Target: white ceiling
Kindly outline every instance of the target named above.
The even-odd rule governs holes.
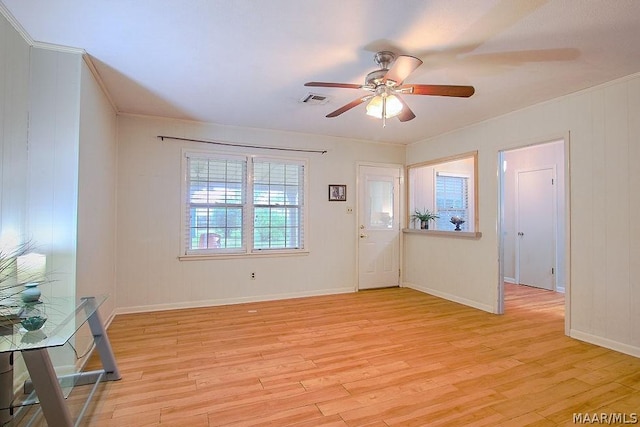
[[[235,126],[274,129],[396,143],[409,143],[640,71],[640,0],[210,0],[0,0],[34,41],[85,49],[92,58],[119,112],[197,120]],[[324,118],[328,113],[368,92],[351,89],[306,88],[305,81],[324,81],[362,84],[367,73],[377,68],[372,58],[379,49],[420,57],[424,62],[405,83],[474,85],[477,93],[469,99],[410,95],[403,96],[418,118],[404,123],[392,118],[383,130],[381,121],[366,116],[363,104],[335,118]],[[299,101],[310,92],[331,97],[327,105],[306,105]]]

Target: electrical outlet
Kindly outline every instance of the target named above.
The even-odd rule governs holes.
[[[255,280],[256,276],[256,273],[255,272],[251,272],[250,274],[250,278],[253,280]]]

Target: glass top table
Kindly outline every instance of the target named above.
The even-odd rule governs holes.
[[[43,302],[23,304],[14,303],[13,307],[5,307],[11,310],[20,318],[25,318],[32,314],[41,315],[47,319],[41,329],[27,332],[17,319],[15,324],[0,328],[0,353],[28,350],[61,346],[70,340],[75,334],[99,308],[107,299],[106,295],[93,297],[77,299],[73,297],[59,297],[43,298]]]
[[[58,297],[42,298],[42,302],[28,303],[16,302],[8,305],[6,299],[0,309],[0,317],[3,321],[0,327],[0,357],[10,357],[13,352],[20,352],[25,363],[30,379],[25,383],[24,390],[29,389],[26,396],[19,397],[13,400],[9,408],[0,407],[0,419],[17,407],[39,403],[48,425],[70,427],[79,423],[97,387],[100,382],[117,380],[121,378],[106,331],[98,310],[109,296],[103,295],[94,297],[85,297],[78,299],[71,297]],[[99,353],[103,369],[89,372],[80,372],[60,377],[56,373],[49,354],[49,349],[64,346],[87,322],[91,331],[94,347]],[[95,385],[78,416],[75,424],[65,401],[66,396],[74,386],[91,384]],[[43,325],[35,325],[34,331],[27,331],[21,321],[29,317],[33,318],[38,316],[47,318]],[[8,390],[0,390],[0,394],[13,395],[13,386],[4,384]]]

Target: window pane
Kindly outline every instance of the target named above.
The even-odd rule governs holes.
[[[291,248],[298,247],[299,247],[298,241],[299,237],[298,228],[296,227],[290,227],[286,229],[286,246]]]
[[[226,225],[226,208],[213,208],[209,210],[209,222],[208,227],[216,227],[224,228]]]
[[[203,159],[191,159],[189,163],[190,163],[190,168],[189,175],[191,180],[207,181],[208,177],[208,161]]]
[[[291,227],[292,226],[298,227],[299,223],[299,209],[295,208],[289,208],[287,209],[286,210],[286,224]]]
[[[257,249],[268,249],[270,244],[270,230],[268,227],[264,227],[258,228],[257,226],[254,230],[254,247]]]
[[[231,249],[237,249],[242,248],[242,228],[226,228],[226,235],[224,238],[224,247]]]
[[[285,184],[285,164],[270,163],[269,174],[269,182],[272,184]]]
[[[243,204],[243,183],[227,183],[226,192],[225,203],[230,204]]]
[[[254,227],[270,227],[270,208],[255,208],[254,213]]]
[[[394,196],[393,191],[394,183],[388,180],[372,180],[367,181],[369,196],[370,196],[369,207],[369,223],[367,224],[369,228],[387,229],[392,228],[393,222],[393,214]]]
[[[243,221],[242,208],[227,208],[227,227],[232,228],[236,228],[241,229]]]
[[[208,208],[196,208],[191,210],[193,214],[191,219],[194,227],[207,227],[208,223]]]
[[[227,162],[227,170],[226,181],[230,183],[242,183],[244,180],[244,171],[245,167],[244,162],[234,162]]]
[[[300,169],[299,165],[288,164],[285,168],[285,184],[295,186],[299,185],[300,173]]]
[[[297,186],[287,185],[285,188],[285,204],[288,205],[299,205],[300,203],[299,197],[300,195],[300,188]]]
[[[190,183],[189,193],[189,197],[190,203],[200,203],[202,204],[207,203],[207,199],[208,195],[207,190],[207,183],[200,181],[194,181]]]
[[[269,205],[284,205],[285,198],[284,197],[284,185],[275,185],[271,184],[269,192]]]
[[[269,183],[269,163],[257,162],[254,165],[254,183],[256,184]]]
[[[286,212],[284,208],[271,208],[270,211],[271,219],[270,224],[272,228],[275,227],[284,227],[286,223],[285,212]]]

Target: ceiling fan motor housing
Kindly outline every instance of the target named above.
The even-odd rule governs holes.
[[[390,65],[396,60],[396,56],[393,52],[387,51],[380,51],[374,55],[374,60],[381,68],[366,75],[365,82],[365,86],[369,86],[370,89],[375,89],[382,84],[390,87],[396,86],[397,82],[385,78],[389,70]]]
[[[376,70],[367,74],[365,81],[365,86],[370,86],[372,89],[384,83],[384,78],[387,73],[388,69],[379,69],[381,70]]]
[[[374,57],[374,61],[379,65],[380,65],[382,69],[388,69],[390,64],[395,60],[396,56],[393,52],[387,51],[381,51],[376,53]]]

